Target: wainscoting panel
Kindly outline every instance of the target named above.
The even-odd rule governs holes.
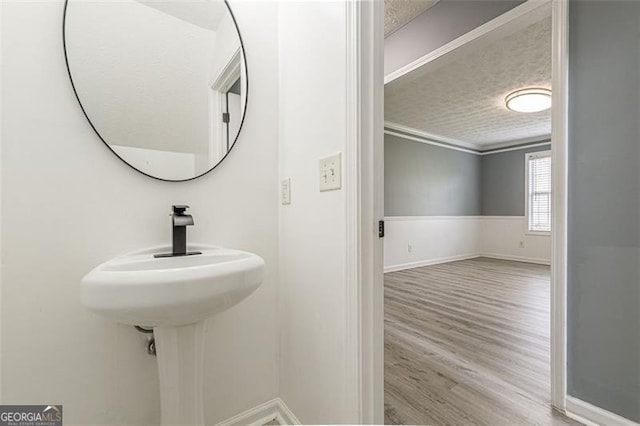
[[[433,264],[474,257],[479,254],[479,216],[422,216],[400,217],[385,217],[384,260],[385,272],[406,269]]]
[[[527,224],[526,217],[520,216],[481,216],[480,223],[480,236],[481,252],[483,256],[534,263],[550,264],[551,258],[551,235],[534,235],[526,233]]]
[[[521,216],[395,216],[385,218],[384,261],[385,272],[394,271],[482,256],[535,263],[550,264],[551,254],[551,238],[546,235],[530,235],[526,233],[526,218]]]

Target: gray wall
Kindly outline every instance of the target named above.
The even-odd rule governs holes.
[[[487,1],[483,0],[441,0],[440,2],[388,37],[385,41],[385,63],[384,67],[385,75],[402,67],[500,15],[523,2],[524,1],[500,0]]]
[[[385,134],[385,215],[392,216],[470,216],[479,215],[481,210],[480,191],[480,157],[476,155],[413,141]]]
[[[525,216],[525,153],[550,150],[550,145],[535,147],[481,156],[481,214],[491,216]]]
[[[640,418],[640,130],[640,45],[639,38],[640,2],[620,1],[571,1],[570,6],[570,35],[569,204],[568,359],[568,394],[638,422]]]
[[[536,152],[550,149],[550,145],[525,148],[513,151],[480,156],[385,134],[385,216],[472,216],[479,215],[502,216],[525,216],[525,153]]]

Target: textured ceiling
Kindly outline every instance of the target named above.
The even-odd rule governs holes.
[[[422,13],[438,2],[438,0],[385,0],[385,19],[384,23],[385,29],[385,38],[408,23]]]
[[[524,87],[551,87],[551,20],[548,18],[472,53],[417,78],[403,78],[385,88],[385,121],[415,129],[447,140],[453,140],[479,147],[548,135],[551,131],[551,110],[528,114],[516,113],[505,108],[504,97],[511,92]]]

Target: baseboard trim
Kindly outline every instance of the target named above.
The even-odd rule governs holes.
[[[271,421],[275,420],[282,425],[299,425],[300,423],[296,417],[280,398],[275,398],[243,412],[217,424],[216,426],[238,426],[242,425],[255,426],[261,426]]]
[[[398,271],[420,267],[433,265],[452,262],[455,261],[465,260],[474,258],[481,257],[481,255],[476,253],[477,254],[472,254],[452,256],[448,257],[424,260],[420,261],[401,264],[396,265],[384,266],[384,273]]]
[[[640,426],[640,424],[581,400],[567,395],[566,400],[566,415],[571,418],[580,422],[588,426]]]
[[[507,255],[495,253],[481,253],[479,257],[484,257],[502,260],[519,261],[517,262],[531,263],[545,265],[550,265],[551,263],[550,259],[534,258],[530,257],[520,256]]]
[[[545,265],[549,265],[551,264],[550,260],[546,259],[507,255],[492,253],[476,253],[474,254],[459,255],[441,258],[431,259],[395,265],[385,266],[384,269],[384,273],[393,272],[420,267],[433,265],[471,259],[481,257],[485,257],[494,259],[514,261],[526,263],[531,263]]]
[[[463,220],[480,220],[484,218],[483,216],[385,216],[383,220],[390,222],[424,221]]]
[[[517,220],[524,220],[527,218],[524,216],[491,216],[471,215],[469,216],[385,216],[384,219],[386,221],[425,221],[448,220]]]

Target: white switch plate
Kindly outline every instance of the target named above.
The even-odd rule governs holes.
[[[283,205],[287,205],[291,204],[291,178],[286,178],[281,181],[281,204]]]
[[[337,190],[341,189],[341,152],[330,157],[324,158],[319,161],[319,187],[320,191],[324,191]]]

